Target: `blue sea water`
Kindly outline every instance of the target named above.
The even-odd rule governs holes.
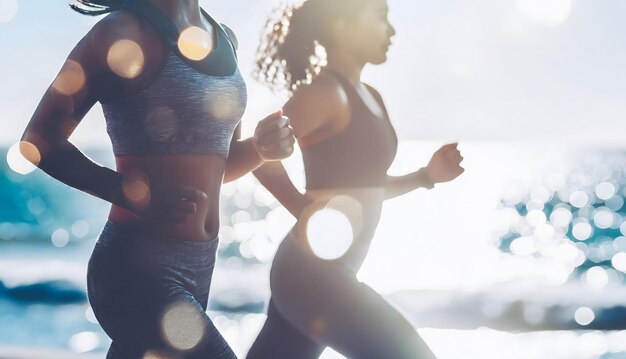
[[[626,358],[626,314],[622,305],[626,299],[622,273],[611,260],[613,256],[624,251],[624,213],[623,199],[626,195],[626,152],[618,150],[598,151],[562,171],[560,190],[549,187],[547,195],[535,186],[503,194],[499,209],[517,213],[510,227],[501,230],[499,240],[493,242],[492,250],[513,260],[549,258],[549,250],[539,241],[533,253],[526,254],[513,244],[519,238],[528,237],[533,216],[540,207],[548,219],[556,208],[567,208],[572,218],[563,234],[586,256],[559,287],[525,295],[511,286],[495,285],[472,292],[455,289],[442,290],[425,288],[400,290],[389,294],[388,299],[404,310],[440,358],[596,358],[609,359]],[[106,216],[109,205],[58,183],[39,171],[24,176],[13,172],[3,160],[0,165],[0,348],[7,346],[62,349],[77,353],[104,353],[109,343],[94,317],[85,296],[86,263]],[[284,232],[262,238],[253,233],[266,230],[258,223],[280,210],[276,202],[253,181],[248,178],[225,188],[222,200],[222,241],[212,292],[209,313],[239,355],[243,355],[263,323],[265,306],[269,293],[268,274],[272,253]],[[574,311],[581,308],[576,299],[592,297],[594,318],[590,324],[582,325],[574,319]],[[593,233],[582,241],[574,236],[572,223],[583,219],[592,226]],[[614,221],[602,229],[594,214],[608,207]],[[587,202],[579,208],[569,203],[572,192],[587,193]],[[110,155],[104,151],[92,151],[87,154],[104,165],[111,165]],[[610,199],[596,190],[601,183],[609,183]],[[516,349],[519,353],[515,355],[498,356],[498,351]],[[459,341],[458,352],[445,343],[451,340]],[[588,269],[598,267],[598,278],[590,276]],[[589,289],[605,279],[611,284]],[[324,358],[341,357],[329,350]],[[545,197],[541,206],[536,203],[538,197]]]

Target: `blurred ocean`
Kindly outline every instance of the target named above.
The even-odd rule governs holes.
[[[385,204],[383,217],[367,260],[358,278],[382,293],[410,319],[439,358],[522,359],[607,359],[626,358],[626,224],[626,153],[625,149],[565,148],[554,145],[540,145],[468,143],[460,145],[465,157],[466,173],[454,183],[439,185],[432,191],[419,190]],[[86,264],[96,238],[105,221],[109,205],[58,183],[38,170],[25,174],[10,149],[1,149],[0,170],[0,358],[16,357],[23,348],[38,349],[62,357],[75,353],[102,359],[109,343],[91,312],[85,294]],[[295,220],[249,175],[224,187],[222,199],[222,226],[220,250],[211,294],[209,314],[237,353],[243,356],[262,324],[269,291],[268,272],[274,251]],[[422,167],[440,144],[403,141],[390,174],[401,174]],[[297,156],[285,162],[297,186],[303,187],[302,168]],[[112,166],[112,156],[108,150],[91,150],[86,154],[103,165]],[[329,349],[323,358],[342,358]]]

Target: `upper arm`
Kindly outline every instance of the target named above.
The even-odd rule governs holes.
[[[67,140],[80,122],[96,102],[122,96],[147,77],[147,59],[150,51],[137,21],[132,19],[131,15],[115,12],[101,20],[80,40],[70,53],[56,77],[43,96],[24,132],[22,139],[29,142],[56,139]],[[127,46],[133,42],[136,46]],[[119,40],[128,40],[120,43]]]
[[[94,61],[98,57],[93,54],[92,36],[90,32],[77,44],[65,61],[59,72],[52,83],[48,88],[42,98],[25,130],[22,140],[33,143],[39,148],[44,139],[56,138],[67,139],[81,120],[97,101],[98,93],[95,82],[100,73],[100,65]]]
[[[348,123],[350,116],[350,110],[346,93],[333,77],[321,75],[312,84],[299,87],[289,100],[284,107],[284,113],[290,120],[296,137],[301,147],[304,147],[318,143],[342,130]]]

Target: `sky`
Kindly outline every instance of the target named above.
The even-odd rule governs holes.
[[[389,0],[390,18],[397,31],[387,64],[366,67],[363,78],[382,93],[399,136],[403,139],[428,141],[553,142],[599,146],[623,146],[626,138],[626,71],[622,68],[626,60],[626,24],[623,20],[626,4],[623,0]],[[0,0],[0,42],[4,49],[0,54],[0,145],[5,146],[17,141],[40,99],[75,44],[98,19],[75,14],[66,6],[67,1]],[[257,121],[280,106],[286,98],[272,93],[249,77],[260,32],[269,11],[280,2],[275,0],[255,0],[211,1],[200,2],[214,17],[234,28],[240,41],[240,66],[249,86],[249,106],[244,117],[244,133],[252,133]],[[110,146],[101,110],[98,104],[79,127],[72,139],[79,146]]]

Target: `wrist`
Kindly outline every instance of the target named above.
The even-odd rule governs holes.
[[[420,168],[417,172],[422,183],[422,187],[427,188],[425,189],[430,189],[434,188],[435,182],[432,178],[429,172],[427,167]]]
[[[263,165],[267,162],[264,158],[258,145],[256,136],[254,136],[249,138],[244,142],[248,142],[252,147],[254,151],[255,156],[257,157],[257,161],[261,167]]]

